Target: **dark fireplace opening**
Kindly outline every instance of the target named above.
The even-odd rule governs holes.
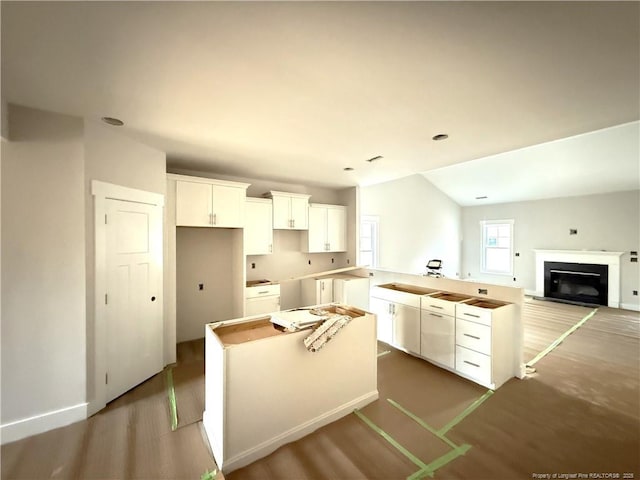
[[[544,296],[548,298],[583,304],[596,305],[608,305],[608,265],[558,262],[544,262]]]

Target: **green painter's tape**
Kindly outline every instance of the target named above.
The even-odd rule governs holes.
[[[390,353],[392,352],[390,350],[386,350],[388,351],[385,351],[378,353],[377,357],[380,357]]]
[[[562,334],[562,335],[530,361],[525,366],[531,367],[541,359],[556,348],[559,345],[571,334],[579,328],[594,315],[599,310],[596,307],[593,311],[588,314],[581,320],[568,330]]]
[[[458,448],[457,445],[447,438],[442,434],[430,426],[420,418],[400,405],[392,399],[387,399],[388,402],[403,413],[408,416],[421,426],[436,436],[441,440],[446,443],[452,448],[454,449]]]
[[[169,402],[171,417],[171,428],[174,432],[177,428],[178,421],[176,400],[175,397],[175,392],[173,380],[172,370],[171,368],[167,371],[168,393]]]
[[[494,393],[492,390],[488,390],[485,394],[478,399],[466,409],[437,432],[442,435],[443,435],[456,425],[477,408],[488,398]]]
[[[213,469],[210,473],[208,470],[206,471],[201,475],[200,480],[215,480],[215,479],[217,475],[217,469]]]
[[[359,418],[377,433],[393,446],[401,453],[416,465],[421,468],[421,470],[428,468],[428,465],[423,462],[395,440],[372,421],[358,410],[357,409],[353,411]]]
[[[433,477],[436,470],[444,466],[456,458],[466,453],[472,446],[465,444],[443,455],[427,465],[426,468],[416,472],[407,478],[407,480],[418,480],[427,477]]]

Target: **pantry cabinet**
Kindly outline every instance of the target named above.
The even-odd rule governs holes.
[[[180,176],[176,183],[176,226],[239,228],[244,227],[246,189],[250,184],[194,177]]]
[[[313,203],[309,205],[309,224],[308,231],[303,233],[301,247],[303,251],[311,253],[336,252],[346,251],[346,232],[347,214],[346,207],[338,205],[318,204]]]
[[[261,255],[273,253],[272,203],[271,199],[253,198],[246,198],[246,205],[244,235],[244,247],[245,255]]]
[[[283,192],[271,191],[264,195],[273,200],[273,229],[296,230],[304,230],[308,229],[308,208],[310,195]]]

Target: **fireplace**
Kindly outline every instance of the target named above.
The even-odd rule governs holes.
[[[584,275],[579,279],[575,276],[567,278],[575,283],[586,283],[581,290],[579,287],[572,287],[564,281],[556,284],[558,293],[562,295],[575,291],[580,295],[594,296],[592,291],[589,287],[599,290],[598,299],[590,299],[586,302],[582,300],[577,300],[584,303],[604,304],[614,308],[620,308],[620,258],[623,252],[596,250],[551,250],[535,249],[535,266],[536,289],[532,294],[539,297],[548,296],[545,285],[545,263],[558,263],[602,266],[606,268],[606,287],[600,288],[589,283],[596,277],[592,275]],[[600,297],[602,290],[606,290],[606,297]],[[602,281],[602,272],[587,272],[588,273],[600,273],[600,281]],[[571,268],[565,268],[565,270],[576,271]],[[553,270],[562,270],[557,267]],[[585,281],[587,277],[590,281]],[[567,300],[565,297],[560,299]]]
[[[608,305],[608,265],[559,262],[552,262],[546,261],[544,265],[544,297],[583,304],[596,305]]]

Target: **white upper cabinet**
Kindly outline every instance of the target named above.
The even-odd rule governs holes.
[[[308,232],[303,234],[302,243],[302,250],[309,253],[336,252],[346,251],[346,236],[347,220],[346,207],[338,205],[314,204],[309,204],[309,225]]]
[[[272,204],[271,199],[247,198],[246,203],[244,238],[244,243],[245,255],[258,255],[269,254],[273,252]]]
[[[246,189],[250,184],[202,178],[173,175],[176,180],[176,226],[182,226],[240,228],[244,227]]]
[[[273,229],[299,230],[306,230],[308,227],[308,202],[310,195],[273,191],[264,194],[273,200]]]

